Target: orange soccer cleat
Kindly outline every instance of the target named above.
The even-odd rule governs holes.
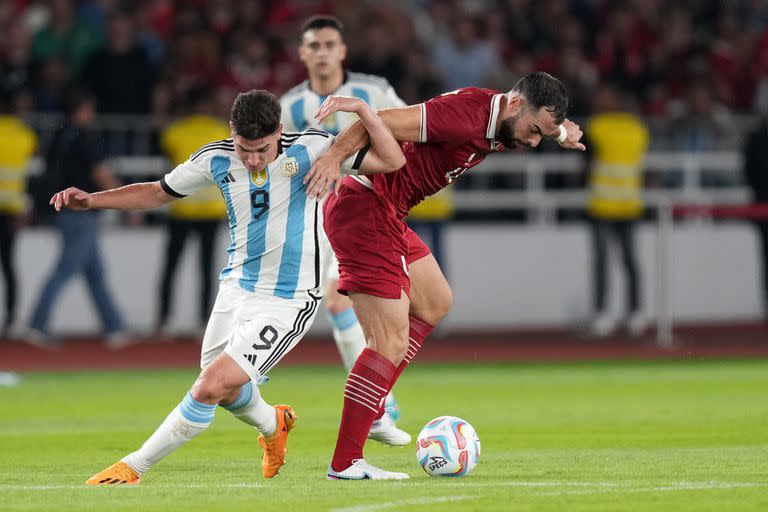
[[[87,485],[103,485],[122,484],[135,485],[140,483],[140,475],[135,472],[132,468],[122,461],[119,461],[89,478],[85,483]]]
[[[265,478],[271,478],[278,474],[280,468],[285,462],[287,436],[294,426],[297,417],[292,407],[285,405],[274,405],[277,421],[277,427],[275,431],[271,436],[267,437],[263,435],[259,435],[259,442],[264,452],[262,459],[262,473]]]

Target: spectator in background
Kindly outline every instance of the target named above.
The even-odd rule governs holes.
[[[617,241],[622,257],[622,263],[626,279],[628,317],[626,326],[631,335],[643,334],[647,321],[642,313],[640,279],[636,256],[634,236],[635,225],[643,213],[642,190],[642,165],[649,142],[649,134],[647,128],[637,116],[629,111],[621,90],[617,86],[605,84],[600,86],[595,96],[595,115],[588,120],[586,127],[589,186],[588,213],[590,217],[593,242],[593,294],[595,314],[591,324],[591,333],[597,336],[607,336],[616,328],[617,320],[608,307],[606,297],[609,268],[608,253],[609,240]]]
[[[744,152],[744,173],[748,186],[753,190],[753,201],[757,203],[768,204],[768,118],[764,117],[759,125],[748,137]],[[768,322],[768,219],[763,219],[755,222],[757,228],[762,251],[763,275],[763,309],[765,321]]]
[[[31,45],[30,36],[26,27],[20,23],[16,23],[9,26],[7,31],[4,35],[5,40],[0,50],[0,89],[1,101],[7,101],[21,89],[27,89],[32,86]]]
[[[734,147],[733,121],[729,111],[724,105],[718,103],[715,98],[713,86],[704,79],[700,78],[691,83],[687,91],[682,113],[670,123],[670,134],[669,139],[675,151],[712,151]]]
[[[49,342],[48,326],[51,310],[65,284],[76,274],[83,274],[103,324],[108,344],[117,348],[127,341],[121,317],[108,290],[101,256],[99,228],[99,215],[96,211],[76,212],[67,210],[55,218],[62,235],[62,249],[58,260],[41,292],[32,316],[26,339],[30,343],[43,345]],[[75,92],[70,96],[67,123],[56,132],[46,157],[45,181],[50,190],[59,190],[70,184],[84,190],[101,190],[114,188],[120,185],[107,164],[100,144],[88,132],[96,114],[95,99],[87,93]]]
[[[217,229],[228,210],[217,187],[213,185],[172,203],[167,226],[168,240],[160,288],[160,307],[156,333],[164,337],[168,333],[167,324],[171,308],[173,283],[178,263],[186,241],[190,234],[197,234],[200,241],[199,265],[200,277],[199,327],[203,330],[211,308],[213,269],[213,248]],[[212,115],[213,103],[209,90],[195,89],[189,94],[188,103],[191,114],[168,125],[162,133],[161,144],[174,167],[184,162],[198,149],[213,140],[229,138],[230,129],[228,124]]]
[[[97,51],[88,58],[83,73],[84,84],[95,94],[98,111],[107,114],[145,114],[149,112],[154,81],[154,71],[146,50],[137,44],[135,34],[137,26],[132,15],[126,11],[116,11],[109,17],[107,46]]]
[[[53,57],[45,60],[39,64],[36,74],[36,82],[34,103],[37,111],[43,113],[60,113],[66,111],[66,94],[67,86],[70,80],[69,69],[66,63],[60,58]]]
[[[87,57],[95,50],[101,46],[102,42],[97,30],[77,18],[74,0],[52,0],[49,5],[50,13],[50,22],[34,36],[32,49],[35,59],[42,61],[53,58],[60,59],[68,65],[74,75],[78,75]]]
[[[396,31],[382,20],[375,20],[368,25],[365,33],[366,37],[364,52],[360,53],[354,58],[350,59],[349,68],[357,72],[385,77],[393,87],[398,91],[406,72],[406,57],[410,51],[410,48],[407,53],[399,51],[397,36],[392,33]]]
[[[26,178],[29,161],[35,150],[37,143],[37,138],[34,132],[17,117],[8,113],[7,101],[0,100],[0,246],[0,262],[5,283],[5,313],[2,330],[0,337],[7,339],[16,320],[17,290],[16,270],[14,263],[14,248],[17,231],[24,221],[24,217],[28,210],[28,203],[26,193]]]
[[[459,12],[456,17],[451,37],[441,39],[436,43],[433,54],[435,64],[440,73],[441,85],[441,90],[451,90],[472,85],[486,84],[492,73],[499,63],[495,48],[486,41],[479,38],[475,19]]]

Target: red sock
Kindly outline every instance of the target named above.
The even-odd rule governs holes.
[[[377,415],[379,408],[383,406],[387,391],[396,368],[389,360],[369,348],[365,348],[361,353],[351,371],[346,384],[344,396],[344,404],[337,442],[332,462],[333,469],[337,471],[343,471],[351,465],[353,460],[363,458],[363,446],[366,440],[373,421]]]
[[[428,324],[419,318],[411,315],[409,317],[409,346],[403,360],[395,371],[387,390],[387,394],[391,391],[399,377],[420,349],[426,337],[433,331],[434,327]],[[385,410],[383,404],[375,419],[380,419],[383,415]]]

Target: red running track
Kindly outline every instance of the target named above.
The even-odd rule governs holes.
[[[516,361],[633,360],[768,357],[768,325],[756,324],[718,325],[676,328],[676,345],[671,348],[661,348],[655,345],[652,335],[639,339],[616,336],[599,340],[576,337],[569,332],[550,330],[522,331],[506,333],[464,333],[428,340],[417,357],[417,362],[503,362]],[[168,368],[195,368],[199,363],[200,344],[190,339],[165,342],[144,338],[136,343],[119,349],[106,348],[98,339],[68,339],[58,348],[43,349],[20,343],[0,342],[0,369],[20,372],[60,370]],[[286,356],[280,365],[339,364],[339,357],[331,339],[307,338]]]

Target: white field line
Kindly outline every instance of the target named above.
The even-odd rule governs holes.
[[[726,490],[740,488],[749,488],[768,487],[768,483],[746,482],[734,482],[730,483],[722,482],[681,482],[677,483],[659,486],[643,487],[617,487],[612,489],[606,488],[580,489],[567,489],[559,491],[548,491],[535,493],[536,496],[582,495],[590,495],[613,492],[630,493],[642,493],[671,492],[705,490]]]
[[[768,482],[679,481],[652,486],[635,485],[612,482],[542,481],[522,481],[488,482],[465,481],[450,479],[430,479],[421,481],[399,482],[390,482],[403,488],[428,486],[434,488],[449,487],[455,489],[465,489],[499,487],[530,489],[548,489],[562,487],[566,489],[539,491],[534,494],[543,496],[565,494],[627,493],[730,489],[747,488],[768,488]],[[150,488],[177,489],[208,488],[245,489],[268,488],[269,484],[250,482],[223,484],[170,483],[166,484],[120,485],[114,487],[131,488]],[[31,490],[88,490],[105,486],[86,486],[82,484],[56,484],[46,485],[0,484],[0,492],[7,492]],[[405,500],[409,502],[392,502],[399,505],[386,505],[390,507],[405,504],[418,504],[413,500]],[[470,499],[474,496],[457,496],[450,499]],[[361,510],[379,510],[366,508]],[[378,507],[385,504],[377,504]]]
[[[402,500],[382,503],[369,505],[364,505],[332,509],[331,512],[373,512],[398,507],[412,505],[428,505],[466,500],[474,498],[476,496],[453,496],[451,497],[430,497]]]
[[[179,483],[179,484],[118,485],[88,486],[81,484],[41,485],[5,484],[0,484],[0,492],[7,491],[19,491],[32,490],[36,491],[45,490],[88,490],[111,487],[130,488],[140,488],[179,489],[185,489],[200,488],[204,489],[227,488],[231,489],[238,488],[260,488],[267,487],[267,484],[255,483],[211,484]]]

